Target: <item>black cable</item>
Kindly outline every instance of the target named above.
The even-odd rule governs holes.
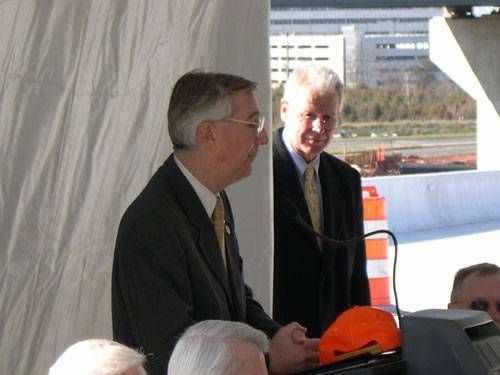
[[[393,288],[397,317],[400,330],[402,328],[401,321],[402,319],[399,307],[399,303],[397,295],[396,282],[396,270],[398,250],[398,244],[396,236],[391,231],[383,229],[377,230],[364,234],[364,235],[347,240],[335,240],[315,231],[308,223],[306,223],[300,215],[298,210],[294,203],[290,200],[286,199],[288,203],[284,206],[289,216],[295,219],[303,227],[308,231],[318,237],[328,242],[341,245],[346,245],[364,240],[366,238],[376,234],[386,234],[390,236],[394,244],[395,252],[393,266]]]

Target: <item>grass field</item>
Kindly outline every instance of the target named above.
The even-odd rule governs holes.
[[[393,144],[397,141],[409,141],[411,140],[416,141],[420,140],[424,141],[427,140],[450,139],[450,138],[458,140],[471,137],[475,137],[476,133],[462,133],[458,134],[446,133],[441,134],[426,134],[406,136],[369,137],[339,138],[334,138],[332,141],[331,146],[327,147],[326,151],[333,154],[339,154],[344,152],[346,148],[350,151],[348,153],[365,151],[377,148],[376,144],[384,144],[389,146],[392,150],[396,151],[399,149],[410,149],[412,148],[417,149],[422,147],[420,146],[399,145]],[[372,144],[364,144],[370,142]]]
[[[428,137],[455,136],[461,135],[468,136],[476,134],[476,121],[464,120],[451,121],[437,120],[435,121],[416,122],[411,121],[388,123],[347,123],[343,124],[336,129],[336,133],[348,136],[366,137],[386,135],[389,136],[394,134],[400,137]]]

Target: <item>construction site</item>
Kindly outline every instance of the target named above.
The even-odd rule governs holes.
[[[399,152],[387,154],[383,148],[380,149],[360,152],[347,156],[345,160],[350,164],[359,168],[361,175],[365,177],[392,175],[401,175],[421,173],[429,173],[453,171],[472,170],[476,169],[476,154],[440,156],[430,156],[424,157],[416,155],[412,155],[405,157]]]
[[[366,144],[362,145],[361,149],[352,145],[348,147],[344,144],[340,151],[338,146],[331,152],[356,168],[363,177],[394,175],[400,175],[454,171],[476,170],[476,161],[475,142],[452,143],[440,142],[430,145],[423,142],[419,145],[394,147],[393,140],[389,144],[372,142],[371,146]]]

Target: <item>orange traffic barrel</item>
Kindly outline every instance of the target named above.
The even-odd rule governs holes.
[[[367,272],[369,281],[372,306],[379,306],[390,305],[390,285],[389,274],[388,251],[388,236],[384,233],[380,233],[369,237],[365,239],[367,262]],[[383,229],[387,230],[387,220],[385,202],[385,198],[378,195],[377,191],[375,186],[363,186],[363,202],[364,224],[365,233]]]

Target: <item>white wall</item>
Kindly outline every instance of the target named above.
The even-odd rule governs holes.
[[[398,234],[402,233],[422,231],[439,228],[456,226],[500,220],[500,171],[468,171],[464,172],[457,172],[364,178],[363,185],[376,185],[379,195],[385,197],[386,203],[389,229]]]

